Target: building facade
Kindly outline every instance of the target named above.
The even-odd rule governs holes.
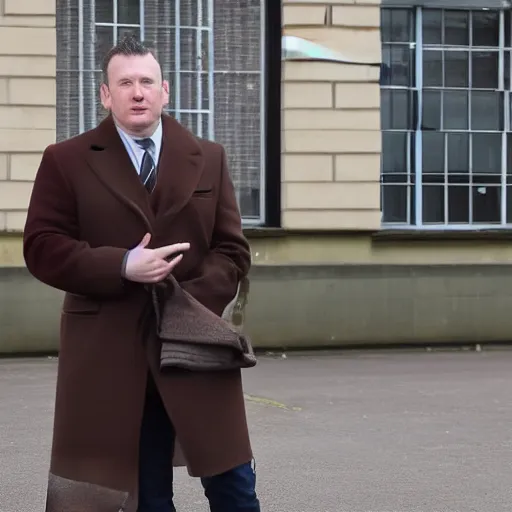
[[[197,134],[225,144],[254,263],[246,326],[258,347],[344,346],[353,344],[509,341],[512,323],[503,312],[512,305],[511,237],[512,219],[512,145],[511,132],[512,17],[507,2],[496,0],[287,0],[190,1],[170,0],[0,0],[0,315],[0,352],[30,352],[56,349],[61,294],[34,282],[23,265],[21,235],[32,184],[44,147],[93,127],[103,115],[98,99],[102,53],[126,33],[134,33],[153,42],[172,91],[169,112]],[[308,57],[282,59],[282,35],[337,53],[339,60]]]

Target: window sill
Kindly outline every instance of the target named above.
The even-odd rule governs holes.
[[[375,230],[369,230],[339,229],[335,230],[315,229],[296,229],[280,228],[258,227],[249,226],[243,228],[244,235],[249,239],[262,238],[283,238],[293,236],[345,236],[371,236],[378,232]]]
[[[407,241],[454,240],[487,240],[491,241],[512,240],[512,229],[508,228],[502,229],[468,230],[453,230],[397,229],[383,229],[372,234],[372,238],[374,242],[385,241],[399,241],[403,240]]]
[[[325,237],[360,236],[371,237],[374,242],[400,241],[461,240],[484,240],[497,241],[504,240],[508,241],[512,240],[512,228],[496,229],[479,229],[481,230],[454,229],[446,230],[420,229],[381,228],[380,230],[349,230],[295,229],[256,227],[244,227],[244,235],[249,239],[278,238],[283,238],[293,236],[316,236]]]

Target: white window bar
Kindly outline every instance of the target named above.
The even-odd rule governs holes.
[[[197,17],[196,40],[196,55],[195,64],[197,72],[196,76],[197,84],[196,94],[197,124],[197,136],[203,138],[203,128],[202,123],[203,117],[201,113],[202,105],[202,74],[203,66],[202,43],[202,32],[201,28],[203,24],[202,1],[198,0],[197,3]]]
[[[114,47],[117,43],[118,41],[118,0],[113,0],[113,43]]]
[[[181,120],[181,74],[180,76],[181,67],[180,63],[181,57],[180,49],[181,51],[180,40],[181,35],[180,20],[181,17],[180,12],[180,8],[181,0],[175,0],[175,71],[174,91],[175,109],[175,117],[178,122]]]
[[[140,0],[139,5],[139,12],[140,34],[140,40],[144,42],[145,40],[145,0]]]
[[[260,203],[259,218],[255,223],[261,224],[266,222],[266,135],[266,125],[265,120],[266,106],[266,96],[265,92],[266,76],[265,70],[266,56],[266,4],[264,0],[261,0],[260,6],[260,24],[261,28],[260,35],[260,179],[259,183],[260,191],[259,195]]]
[[[417,123],[415,135],[415,225],[423,225],[423,187],[422,178],[423,156],[423,139],[422,135],[423,109],[423,13],[422,9],[418,8],[413,19],[415,26],[415,32],[416,38],[415,47],[415,56],[416,72],[414,88],[417,98]]]
[[[209,139],[213,140],[215,136],[215,125],[214,121],[215,117],[214,90],[214,67],[215,69],[214,60],[214,34],[213,30],[214,24],[214,0],[208,0],[207,9],[208,7],[208,87],[208,94],[209,100],[208,104],[209,116]]]
[[[501,224],[507,224],[507,197],[508,193],[507,184],[507,134],[509,123],[509,98],[505,91],[505,40],[505,15],[502,9],[499,19],[499,91],[502,91],[503,97],[504,117],[503,130],[501,136],[502,143],[501,146],[502,151],[501,156],[501,213]]]
[[[83,56],[84,48],[84,12],[83,0],[78,0],[78,68],[78,97],[79,105],[78,103],[79,117],[79,130],[81,134],[85,130],[84,107],[84,60]]]
[[[407,153],[406,158],[406,168],[407,172],[406,181],[406,221],[408,224],[412,224],[412,192],[411,194],[412,178],[411,169],[412,164],[411,153],[413,141],[412,140],[413,134],[411,130],[406,132],[406,149]]]
[[[99,93],[99,90],[96,90],[96,68],[97,70],[95,51],[94,37],[88,37],[88,68],[90,75],[89,80],[91,92],[93,90],[94,96],[90,99],[89,106],[91,113],[91,122],[92,126],[97,126],[97,118],[96,97]],[[90,15],[90,19],[89,26],[94,35],[96,25],[95,21],[96,15],[96,0],[90,0],[90,5],[89,9]],[[98,63],[101,70],[101,63]]]

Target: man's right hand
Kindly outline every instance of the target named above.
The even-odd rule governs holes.
[[[125,278],[132,281],[142,283],[153,283],[160,282],[168,276],[181,260],[184,255],[180,254],[168,261],[171,256],[175,254],[184,252],[190,248],[190,243],[179,243],[152,249],[146,248],[150,241],[151,235],[147,233],[137,247],[129,251],[126,262],[124,273]]]

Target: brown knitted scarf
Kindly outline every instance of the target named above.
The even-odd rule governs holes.
[[[248,337],[238,332],[232,325],[209,310],[183,289],[172,275],[165,280],[165,286],[153,286],[152,291],[153,304],[155,309],[157,324],[157,334],[162,344],[160,362],[161,369],[172,368],[178,368],[194,371],[216,371],[254,367],[257,362],[251,343]]]

